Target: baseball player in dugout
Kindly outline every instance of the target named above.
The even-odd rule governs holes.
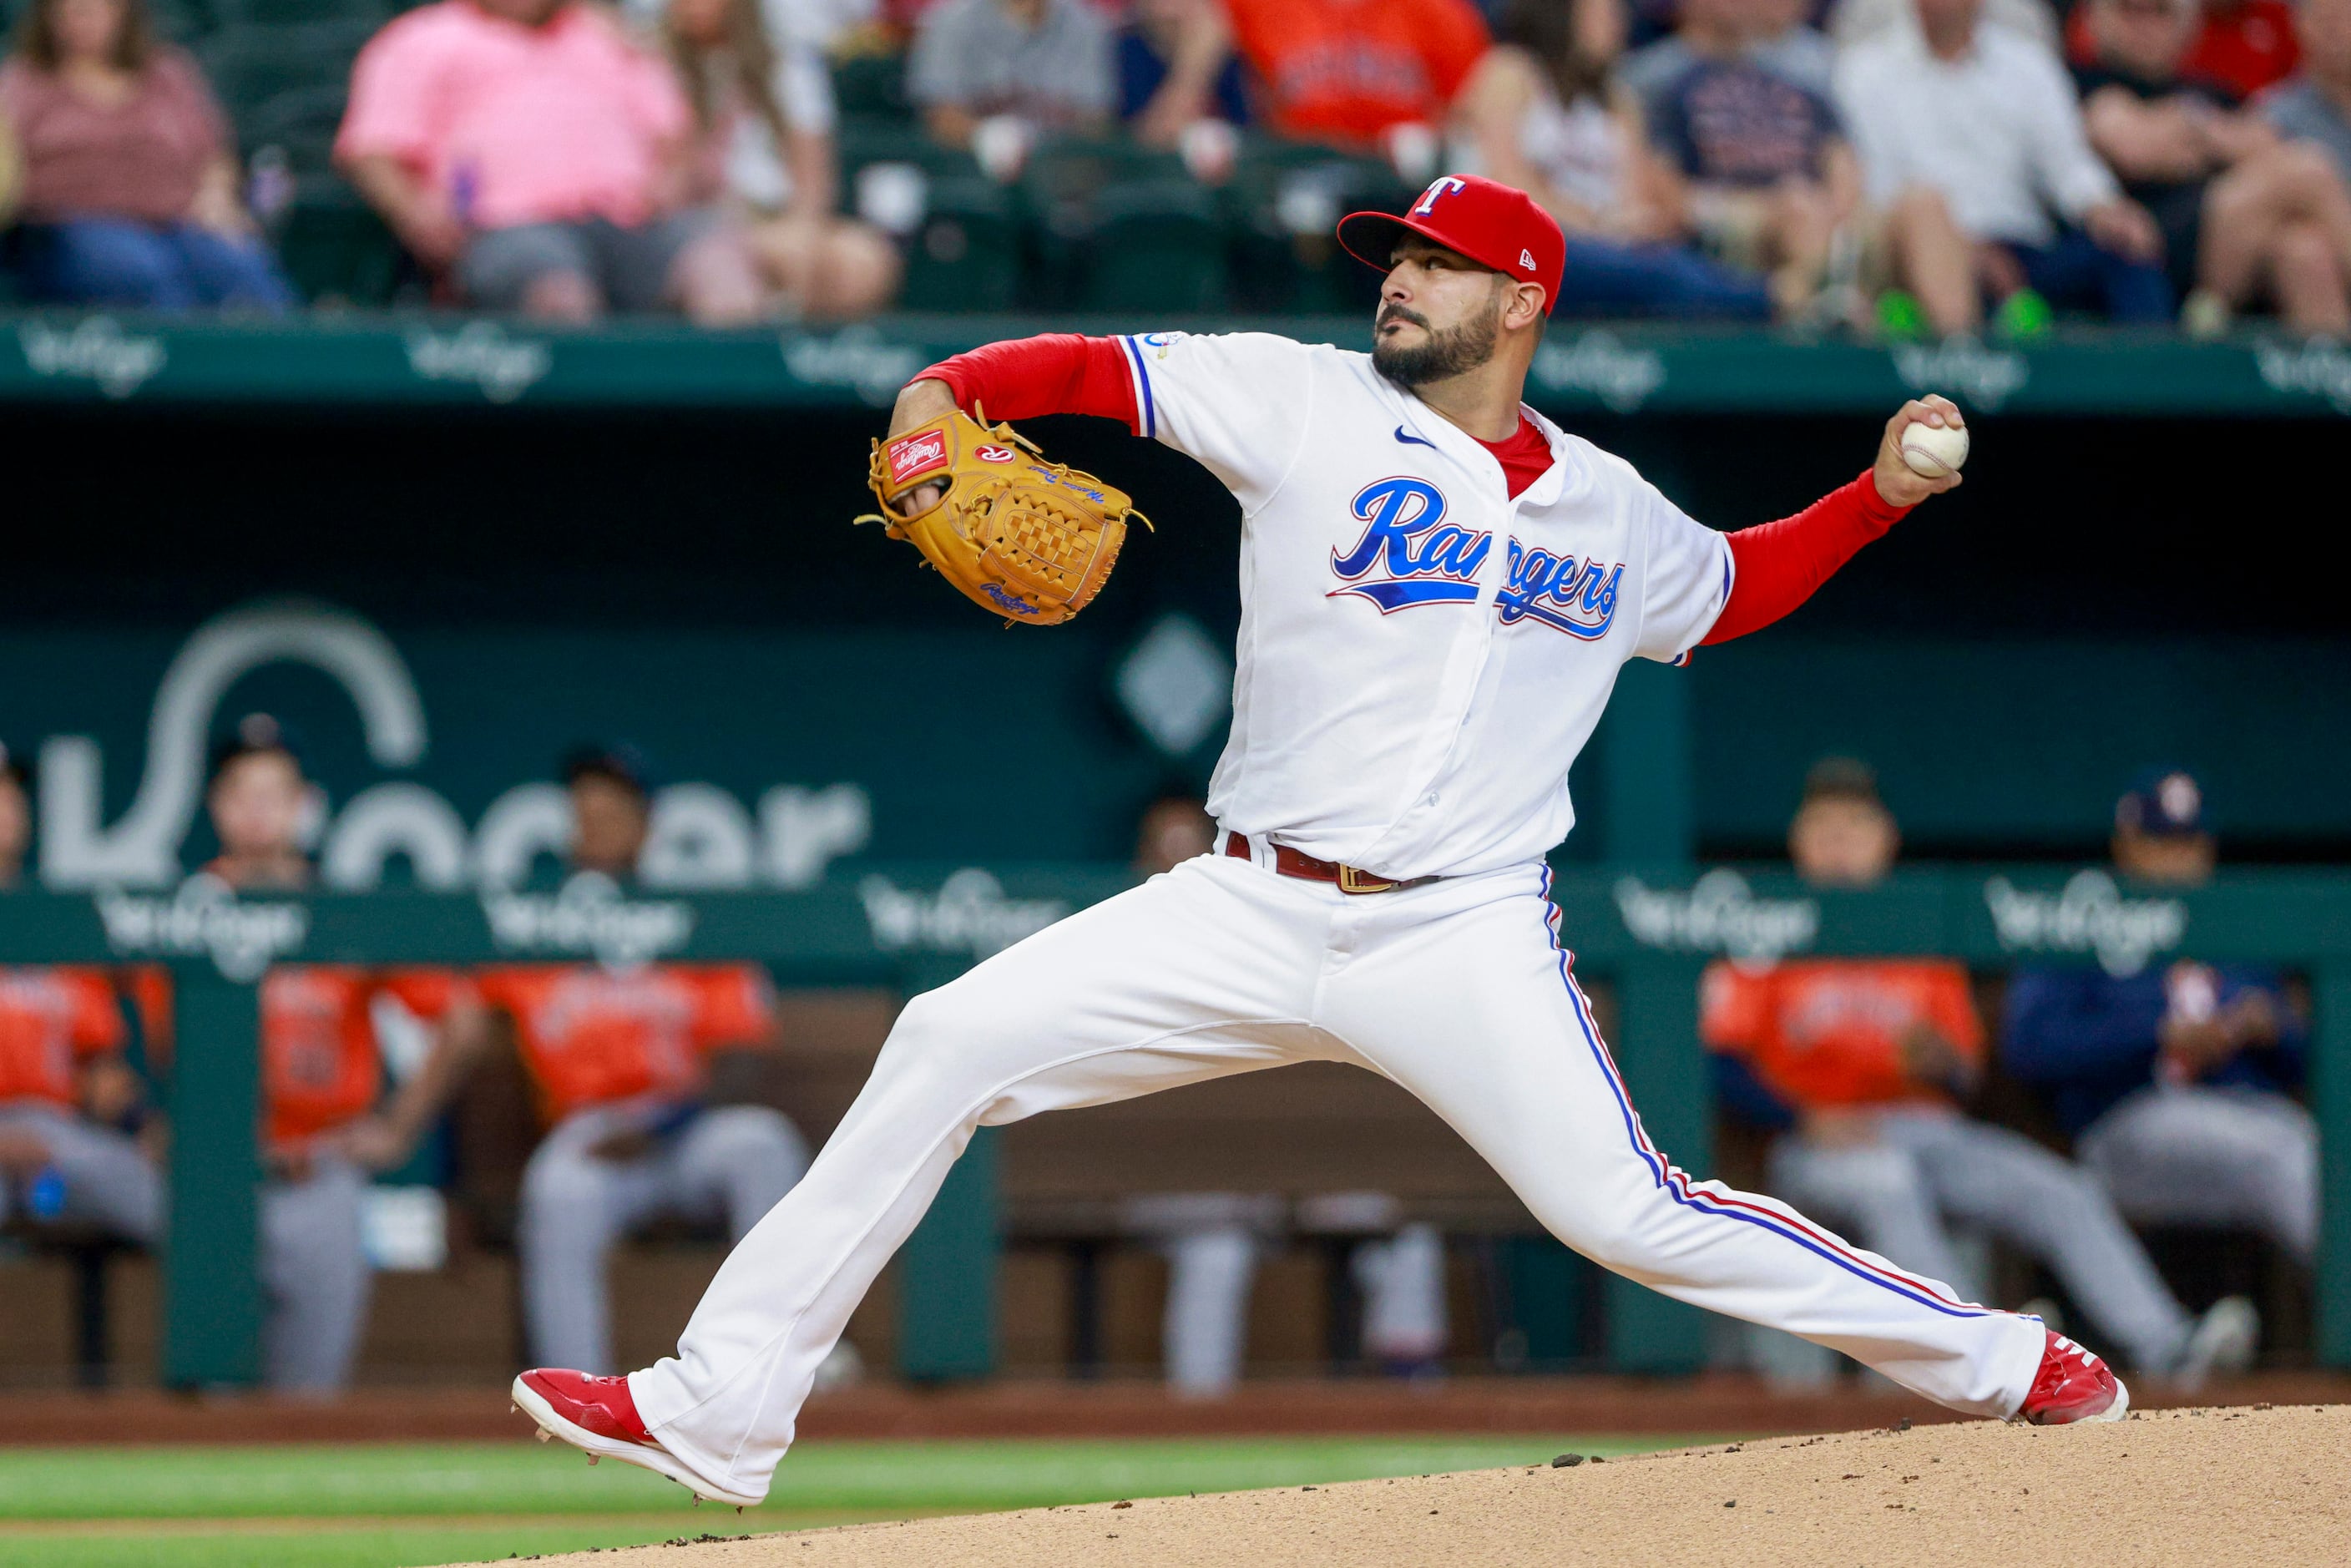
[[[1649,1140],[1576,983],[1544,859],[1573,826],[1568,775],[1629,658],[1682,664],[1698,646],[1756,632],[1795,610],[1834,570],[1959,476],[1923,477],[1902,455],[1904,427],[1959,428],[1956,406],[1929,397],[1895,410],[1866,470],[1795,516],[1725,534],[1694,521],[1622,462],[1527,408],[1522,385],[1562,277],[1562,233],[1525,193],[1487,180],[1444,175],[1403,214],[1350,214],[1338,241],[1384,276],[1367,354],[1265,335],[1047,336],[989,345],[925,370],[902,392],[872,465],[885,525],[1004,617],[1050,623],[1098,584],[1102,554],[1070,517],[1130,515],[1124,497],[972,421],[1067,413],[1110,417],[1200,462],[1239,502],[1241,608],[1231,734],[1209,789],[1216,849],[1041,931],[905,1006],[856,1102],[804,1178],[723,1263],[672,1356],[621,1379],[537,1369],[514,1383],[515,1402],[553,1437],[664,1473],[705,1497],[743,1504],[764,1498],[818,1366],[878,1271],[918,1221],[975,1128],[1296,1061],[1335,1061],[1381,1073],[1417,1095],[1490,1162],[1550,1231],[1593,1260],[1675,1298],[1830,1345],[1955,1410],[2050,1424],[2121,1417],[2128,1397],[2105,1364],[2031,1319],[1971,1304],[1948,1286],[1848,1243],[1782,1203],[1687,1177]]]
[[[2126,1214],[2142,1224],[2250,1229],[2265,1235],[2307,1270],[2317,1260],[2322,1171],[2317,1123],[2293,1094],[2306,1074],[2310,1039],[2307,993],[2270,966],[2183,959],[2118,977],[2095,966],[2022,968],[2008,990],[2004,1061],[2011,1074],[2041,1090],[2087,1166],[2100,1176]],[[2192,774],[2169,768],[2152,770],[2117,802],[2112,849],[2116,872],[2144,887],[2193,887],[2211,878],[2218,846],[2205,821],[2203,791]]]
[[[78,966],[0,967],[0,1220],[101,1233],[144,1245],[153,1241],[162,1218],[162,1182],[137,1132],[143,1110],[143,1085],[126,1058],[127,1019],[113,977],[103,969]],[[0,895],[21,885],[31,831],[30,768],[0,743]]]
[[[373,1275],[363,1244],[362,1213],[371,1170],[398,1163],[375,1114],[388,1086],[375,1010],[389,1004],[405,1010],[435,1040],[476,1031],[479,1009],[470,985],[446,969],[283,964],[269,969],[260,989],[262,1142],[266,1174],[259,1215],[261,1267],[266,1306],[263,1335],[265,1376],[274,1389],[308,1395],[331,1394],[348,1384],[365,1323]],[[305,845],[323,806],[292,735],[268,715],[249,715],[214,746],[205,802],[221,849],[199,875],[243,892],[297,891],[311,886],[314,873]],[[436,1042],[391,1096],[390,1115],[410,1103],[437,1098],[452,1053]],[[168,998],[142,996],[153,1035],[168,1029]]]
[[[755,964],[509,965],[476,976],[484,1013],[509,1028],[547,1128],[522,1170],[517,1234],[528,1340],[533,1355],[599,1370],[613,1364],[605,1269],[612,1248],[632,1231],[663,1217],[721,1225],[737,1240],[788,1192],[808,1165],[804,1139],[782,1113],[761,1103],[727,1103],[719,1077],[732,1059],[772,1051],[778,1035],[773,984]],[[563,776],[571,808],[570,874],[624,884],[633,883],[651,828],[651,777],[644,758],[632,747],[584,747],[565,761]],[[383,1158],[399,1157],[420,1138],[495,1036],[488,1027],[450,1036],[455,1061],[388,1117]],[[855,1353],[843,1348],[828,1367],[829,1379],[852,1375]]]
[[[2231,1296],[2193,1318],[2172,1295],[2097,1176],[2021,1134],[1963,1113],[1983,1073],[1984,1035],[1966,967],[1952,959],[1816,958],[1755,967],[1717,961],[1704,977],[1701,1032],[1713,1052],[1721,1103],[1764,1126],[1784,1128],[1770,1151],[1769,1185],[1775,1195],[1852,1230],[1872,1250],[1962,1289],[1979,1284],[1960,1260],[1950,1226],[2000,1237],[2046,1265],[2091,1322],[2138,1368],[2193,1388],[2215,1370],[2242,1371],[2257,1348],[2258,1313],[2246,1297]],[[1872,887],[1892,871],[1900,834],[1867,767],[1850,758],[1831,758],[1813,767],[1788,839],[1796,871],[1814,886]]]

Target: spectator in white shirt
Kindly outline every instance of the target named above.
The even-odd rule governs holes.
[[[1946,335],[1975,332],[1981,321],[1984,295],[2004,301],[2031,288],[2061,308],[2100,308],[2116,321],[2168,321],[2175,303],[2162,267],[2162,235],[2146,210],[2127,198],[2088,143],[2073,87],[2053,55],[2005,27],[1979,20],[1983,0],[1916,0],[1918,26],[1896,29],[1856,45],[1838,63],[1836,95],[1862,164],[1866,196],[1888,214],[1891,259],[1934,329]]]
[[[1823,25],[1836,49],[1847,49],[1878,34],[1913,26],[1912,0],[1834,0],[1825,12]],[[2048,0],[1986,0],[1983,16],[1985,20],[2006,27],[2054,52],[2059,49],[2061,39],[2057,16]]]

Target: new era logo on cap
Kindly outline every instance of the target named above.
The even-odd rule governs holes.
[[[1364,212],[1349,214],[1338,226],[1339,242],[1353,257],[1384,272],[1393,266],[1395,242],[1404,232],[1416,234],[1498,272],[1542,285],[1545,291],[1546,314],[1558,298],[1565,257],[1565,241],[1557,222],[1525,193],[1489,178],[1448,174],[1433,181],[1405,214]]]

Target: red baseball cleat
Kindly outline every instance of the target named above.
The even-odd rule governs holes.
[[[606,1455],[650,1469],[690,1489],[697,1502],[708,1499],[744,1508],[760,1501],[705,1480],[648,1432],[636,1408],[625,1377],[595,1375],[565,1369],[534,1369],[519,1375],[510,1388],[515,1408],[530,1416],[539,1428],[540,1441],[558,1437],[585,1451],[591,1464]]]
[[[2012,1419],[2040,1425],[2110,1422],[2121,1420],[2129,1409],[2128,1391],[2104,1362],[2071,1340],[2047,1330],[2043,1357],[2032,1387]]]

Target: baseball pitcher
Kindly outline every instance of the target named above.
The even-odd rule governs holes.
[[[2119,1417],[2127,1397],[2105,1365],[2033,1320],[1986,1309],[1841,1239],[1780,1203],[1687,1177],[1647,1137],[1562,946],[1543,858],[1573,825],[1567,778],[1628,658],[1667,662],[1776,621],[1914,505],[1959,482],[1916,474],[1898,450],[1905,426],[1958,427],[1959,411],[1940,398],[1906,403],[1888,424],[1872,469],[1795,517],[1726,536],[1692,521],[1627,465],[1526,408],[1522,385],[1562,275],[1562,233],[1524,193],[1488,180],[1443,176],[1402,216],[1358,213],[1339,225],[1341,244],[1385,275],[1369,355],[1267,335],[1050,337],[993,345],[926,370],[902,394],[873,467],[886,522],[993,613],[1047,624],[1083,607],[1134,511],[1123,495],[973,421],[1067,412],[1109,416],[1203,463],[1240,502],[1242,604],[1231,737],[1210,789],[1217,850],[1040,932],[904,1008],[862,1093],[800,1184],[747,1235],[716,1276],[672,1357],[622,1379],[542,1369],[517,1379],[512,1396],[547,1433],[738,1505],[764,1498],[815,1371],[878,1271],[918,1221],[975,1128],[1305,1060],[1353,1063],[1406,1086],[1481,1151],[1552,1232],[1591,1259],[1675,1298],[1826,1343],[1957,1410],[2046,1423]]]

